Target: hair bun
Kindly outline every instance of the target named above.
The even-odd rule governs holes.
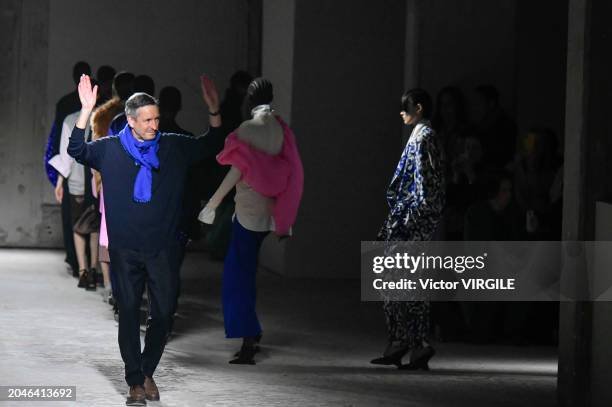
[[[272,83],[268,80],[264,78],[260,77],[253,80],[249,85],[247,89],[247,96],[250,101],[252,106],[271,103],[273,99],[273,88]]]

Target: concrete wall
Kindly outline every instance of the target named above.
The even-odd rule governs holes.
[[[403,87],[405,1],[388,1],[383,8],[379,3],[366,1],[349,2],[309,1],[298,0],[296,4],[293,75],[292,121],[305,168],[305,187],[301,210],[295,228],[295,235],[287,244],[287,273],[292,276],[329,277],[357,276],[359,268],[359,241],[374,239],[386,213],[385,190],[399,157],[401,129],[398,106]]]
[[[48,59],[49,1],[9,0],[0,3],[0,90],[0,126],[3,130],[0,136],[0,220],[0,246],[18,246],[49,245],[58,241],[58,211],[55,206],[43,205],[43,193],[46,182],[42,165],[42,154],[47,130],[47,81]]]
[[[183,92],[183,109],[178,118],[180,125],[197,133],[205,128],[207,119],[199,88],[199,73],[206,72],[216,81],[221,93],[227,85],[232,72],[247,67],[247,43],[248,13],[247,2],[239,0],[227,0],[222,2],[211,0],[183,0],[179,3],[156,0],[140,1],[132,0],[126,1],[118,0],[88,2],[86,7],[78,0],[52,1],[50,17],[49,51],[51,56],[49,72],[49,100],[56,100],[74,87],[71,77],[71,66],[78,60],[89,61],[94,71],[101,65],[108,64],[119,70],[128,70],[138,74],[148,74],[156,81],[156,91],[167,85],[177,86]]]

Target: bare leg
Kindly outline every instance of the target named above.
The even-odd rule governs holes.
[[[75,249],[76,253],[79,270],[79,276],[87,269],[86,248],[86,243],[85,236],[79,234],[75,232],[73,233],[74,239]]]
[[[99,238],[99,233],[92,233],[91,232],[89,241],[90,247],[90,268],[96,268],[98,261]]]
[[[110,273],[109,275],[110,269],[110,263],[104,262],[100,262],[102,272],[103,276],[104,286],[109,288],[110,284]]]

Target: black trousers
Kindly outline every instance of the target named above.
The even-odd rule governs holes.
[[[113,288],[119,308],[119,325],[118,338],[121,355],[125,365],[125,379],[128,385],[144,384],[144,376],[152,377],[162,355],[172,324],[177,301],[179,282],[178,246],[171,246],[155,252],[116,248],[109,248],[110,259],[116,279],[116,284]],[[146,329],[144,350],[141,352],[139,319],[142,294],[146,283],[148,292],[149,304],[149,316]]]
[[[79,271],[79,268],[75,249],[73,233],[73,225],[70,207],[70,194],[67,180],[63,184],[63,195],[61,205],[62,231],[64,245],[66,252],[65,262],[69,264],[73,271]]]

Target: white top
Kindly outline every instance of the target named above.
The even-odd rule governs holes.
[[[68,154],[67,150],[70,136],[76,124],[80,111],[67,115],[62,125],[59,153],[49,160],[49,164],[53,166],[68,182],[69,191],[71,195],[84,195],[85,191],[84,178],[84,166],[78,163]],[[86,140],[89,137],[90,127],[88,122],[85,132]]]

